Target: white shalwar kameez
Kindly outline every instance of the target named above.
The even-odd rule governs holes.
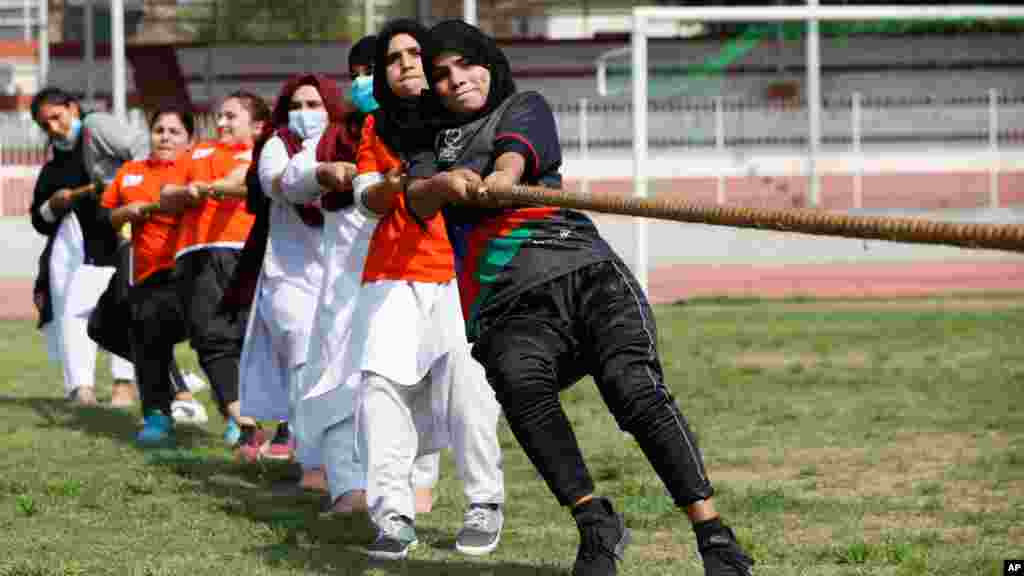
[[[53,319],[43,327],[50,359],[60,364],[63,370],[65,395],[69,396],[79,386],[94,388],[98,344],[87,335],[88,318],[116,270],[112,267],[100,267],[87,264],[83,231],[75,213],[69,211],[62,219],[57,231],[49,261],[50,285]],[[134,365],[126,359],[110,354],[110,366],[114,380],[135,380]]]
[[[240,396],[242,415],[259,419],[295,422],[300,383],[295,377],[306,359],[316,306],[323,280],[324,258],[321,229],[307,226],[298,215],[293,199],[319,194],[319,186],[311,190],[302,189],[303,182],[282,182],[279,192],[274,189],[274,179],[283,174],[290,159],[283,140],[274,135],[263,147],[258,165],[260,185],[270,202],[268,242],[245,335],[241,359]],[[319,447],[297,439],[297,458],[307,470],[322,466]],[[320,137],[313,137],[302,142],[303,149],[315,149]]]
[[[373,226],[358,210],[351,206],[341,210],[324,212],[325,220],[322,236],[323,274],[318,298],[315,305],[305,364],[298,366],[296,377],[298,400],[292,430],[299,444],[317,447],[321,452],[321,458],[331,495],[335,499],[346,492],[365,489],[365,477],[358,462],[355,435],[355,411],[361,379],[348,368],[350,329],[364,263]],[[317,163],[314,147],[305,148],[289,160],[281,179],[282,190],[289,190],[288,200],[299,203],[310,202],[320,197],[321,191],[315,175]]]
[[[415,465],[416,458],[451,446],[469,503],[504,503],[504,492],[500,447],[495,436],[499,407],[481,366],[471,358],[455,279],[442,283],[385,279],[361,285],[351,341],[361,344],[354,367],[363,375],[363,388],[357,419],[359,451],[367,476],[367,500],[372,521],[378,525],[395,514],[415,519],[414,492],[420,467]],[[360,174],[354,181],[355,195],[383,179],[379,173]],[[378,221],[378,217],[356,202],[372,221]]]

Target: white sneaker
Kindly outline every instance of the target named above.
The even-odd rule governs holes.
[[[171,416],[176,423],[183,424],[187,424],[200,425],[208,422],[208,416],[202,404],[194,400],[177,400],[171,403]]]
[[[207,387],[207,382],[204,380],[197,374],[193,372],[184,372],[182,377],[186,386],[191,393],[195,394],[203,390]]]

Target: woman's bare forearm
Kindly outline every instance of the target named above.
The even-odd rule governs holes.
[[[406,184],[406,191],[409,210],[423,221],[429,219],[436,215],[448,202],[446,191],[442,190],[438,179],[434,177],[425,179],[421,178],[410,179]]]

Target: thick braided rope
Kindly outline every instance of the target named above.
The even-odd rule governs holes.
[[[923,219],[838,214],[812,209],[771,209],[711,206],[667,198],[642,198],[606,195],[598,196],[566,190],[534,186],[516,185],[478,191],[472,203],[484,206],[503,204],[533,204],[692,223],[854,238],[875,239],[912,243],[951,245],[970,248],[1024,252],[1024,225],[937,222]]]
[[[92,194],[101,195],[103,190],[101,185],[98,183],[90,183],[70,189],[70,193],[73,198],[82,194]]]

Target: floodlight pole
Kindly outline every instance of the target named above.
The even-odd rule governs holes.
[[[96,65],[95,58],[94,10],[93,0],[84,0],[84,37],[83,44],[85,65],[84,69],[85,75],[85,101],[91,106],[95,98],[95,69]]]
[[[463,19],[465,22],[474,26],[478,25],[477,5],[476,0],[463,0]]]
[[[126,89],[126,70],[124,16],[124,5],[123,0],[111,0],[111,52],[113,77],[112,112],[117,119],[122,122],[127,122]]]
[[[817,159],[820,155],[821,135],[821,109],[820,64],[820,43],[819,24],[816,13],[818,6],[818,0],[808,0],[807,4],[811,11],[811,16],[808,22],[808,31],[806,40],[807,74],[807,98],[809,119],[808,152],[809,203],[813,207],[818,207],[820,203],[820,179],[817,168]]]
[[[429,27],[431,23],[431,4],[430,0],[416,0],[416,9],[418,21],[422,24]]]
[[[374,0],[365,0],[363,5],[364,9],[363,19],[364,25],[364,35],[371,35],[375,33],[374,15],[375,11]]]
[[[632,69],[633,120],[634,126],[633,148],[634,196],[638,198],[648,197],[646,162],[648,150],[648,141],[647,44],[646,16],[634,10],[632,21],[632,39],[631,43]],[[635,219],[634,224],[634,273],[642,289],[647,293],[648,281],[648,244],[647,223],[646,219]]]
[[[37,76],[37,82],[39,89],[44,88],[48,81],[48,76],[50,60],[49,37],[48,0],[39,0],[39,66]]]

